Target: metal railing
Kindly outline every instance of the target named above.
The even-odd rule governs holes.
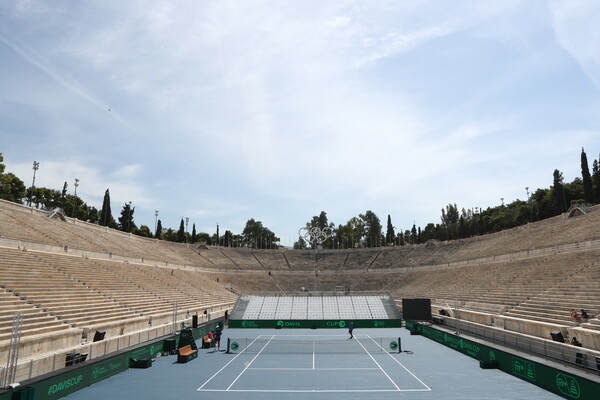
[[[171,322],[136,332],[126,335],[109,338],[96,342],[90,342],[77,346],[47,354],[43,356],[29,358],[19,361],[16,367],[16,372],[12,378],[12,382],[20,382],[67,367],[66,364],[70,354],[79,354],[78,358],[73,360],[74,364],[78,362],[95,359],[130,348],[133,346],[142,345],[170,335],[176,334],[179,329],[180,323],[183,322],[187,325],[191,324],[191,316],[189,319],[179,320],[175,323]],[[230,306],[211,311],[219,313],[213,319],[206,315],[198,315],[202,319],[198,323],[206,323],[220,317],[221,313],[230,308]],[[6,369],[0,366],[0,373],[6,374]]]
[[[542,356],[547,359],[562,363],[562,364],[588,370],[600,371],[600,352],[586,349],[565,343],[561,343],[546,339],[529,336],[514,332],[499,329],[474,323],[467,321],[449,317],[440,317],[446,327],[454,328],[459,334],[464,332],[471,336],[479,338],[483,340],[534,355]]]

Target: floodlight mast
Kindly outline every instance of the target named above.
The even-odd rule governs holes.
[[[159,212],[159,210],[155,210],[155,237],[157,237],[158,236],[156,230],[157,232],[157,219]]]
[[[72,218],[74,218],[75,212],[76,203],[77,193],[77,188],[79,185],[79,179],[76,178],[75,180],[74,187],[74,195],[72,213]]]
[[[33,166],[32,168],[34,172],[33,173],[33,177],[31,191],[29,198],[29,201],[28,206],[31,206],[32,202],[33,192],[35,188],[35,182],[36,172],[39,168],[39,162],[35,161],[33,161]]]

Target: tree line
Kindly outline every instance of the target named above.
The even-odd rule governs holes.
[[[295,249],[315,248],[338,249],[364,247],[397,246],[426,243],[431,240],[455,240],[495,232],[555,216],[567,211],[572,204],[587,203],[600,203],[600,156],[593,161],[591,174],[586,153],[582,147],[580,163],[582,175],[567,183],[558,168],[553,171],[551,186],[530,191],[526,188],[527,198],[492,207],[461,208],[451,203],[442,208],[440,222],[426,224],[423,228],[415,224],[409,229],[396,229],[388,213],[385,230],[378,216],[370,210],[351,218],[344,224],[337,225],[329,221],[326,212],[322,211],[306,223],[306,229],[294,244]],[[66,216],[141,236],[182,243],[201,243],[231,247],[274,249],[280,247],[280,238],[260,221],[250,218],[241,233],[235,234],[227,229],[221,236],[218,225],[215,233],[197,232],[194,222],[190,233],[188,229],[188,219],[181,219],[178,229],[163,228],[161,220],[157,220],[154,230],[143,224],[138,227],[135,222],[135,209],[130,201],[122,206],[116,221],[112,214],[109,188],[105,192],[101,210],[88,204],[76,195],[76,182],[74,194],[68,193],[69,186],[66,181],[61,190],[33,186],[27,187],[21,179],[12,173],[6,172],[2,153],[0,153],[0,199],[27,205],[46,210],[61,208]],[[322,233],[319,239],[307,233],[312,229]]]
[[[110,190],[105,190],[102,206],[100,210],[88,204],[76,195],[76,185],[72,194],[68,192],[70,186],[65,181],[61,190],[33,186],[27,187],[22,180],[13,173],[7,172],[2,153],[0,153],[0,199],[27,205],[44,210],[61,209],[66,216],[130,233],[140,236],[181,243],[196,243],[201,242],[210,245],[219,245],[233,247],[270,248],[277,248],[280,240],[276,235],[259,221],[252,218],[248,220],[244,229],[241,234],[234,234],[227,229],[223,235],[219,235],[219,226],[214,234],[196,231],[194,222],[189,233],[188,219],[181,218],[178,229],[164,228],[159,218],[154,229],[143,224],[138,227],[135,221],[135,208],[130,201],[122,206],[117,219],[114,218],[111,207]]]
[[[600,156],[593,161],[591,174],[585,151],[582,147],[580,163],[582,177],[576,177],[573,181],[566,183],[562,172],[557,169],[553,171],[552,186],[531,191],[526,187],[527,200],[518,200],[505,204],[492,207],[459,208],[456,204],[451,203],[442,208],[439,223],[428,223],[423,228],[414,224],[410,229],[398,230],[392,223],[391,217],[388,213],[385,230],[378,216],[370,210],[351,218],[344,224],[337,225],[328,221],[326,212],[322,211],[318,216],[314,216],[306,225],[306,229],[317,228],[321,231],[328,227],[331,233],[329,238],[320,244],[308,237],[300,236],[294,244],[295,249],[313,248],[317,246],[328,249],[339,249],[363,247],[395,246],[411,244],[422,244],[432,240],[443,241],[460,239],[500,231],[565,213],[572,204],[600,204]]]

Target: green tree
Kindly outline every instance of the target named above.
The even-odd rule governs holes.
[[[211,245],[212,243],[212,239],[211,239],[209,234],[204,232],[200,232],[198,235],[198,241],[202,243],[206,243],[207,245]]]
[[[48,188],[42,187],[30,187],[26,189],[26,195],[28,199],[31,199],[31,204],[38,208],[45,209],[49,209],[57,207],[61,207],[60,192]],[[65,213],[68,211],[64,209]]]
[[[162,236],[162,230],[163,230],[161,221],[160,218],[157,222],[156,230],[155,234],[155,238],[159,239],[160,240]]]
[[[360,244],[365,232],[365,226],[364,221],[360,218],[356,217],[352,217],[345,225],[340,225],[338,228],[338,234],[340,237],[340,242],[342,243],[342,247],[349,248],[353,248]]]
[[[593,188],[592,179],[590,173],[586,154],[582,146],[581,159],[581,167],[584,193],[585,203],[594,203],[594,192]]]
[[[119,223],[120,229],[125,232],[134,232],[137,228],[134,221],[134,217],[135,207],[132,208],[130,203],[125,203],[121,211],[119,219]]]
[[[468,237],[468,232],[466,219],[465,219],[464,215],[461,215],[458,225],[458,236],[459,238],[463,238]]]
[[[555,206],[559,213],[566,212],[566,200],[563,183],[563,174],[557,169],[555,169],[553,175],[553,197]]]
[[[3,163],[4,159],[2,153],[0,153],[0,198],[5,200],[18,203],[22,203],[25,198],[26,194],[26,188],[24,183],[16,176],[12,173],[5,173],[5,169],[6,167]]]
[[[195,223],[193,223],[193,226],[191,240],[192,243],[196,243],[198,238],[197,237],[196,229],[195,227]]]
[[[224,247],[232,247],[233,245],[233,234],[231,231],[227,230],[226,230],[222,238],[221,237],[221,242]]]
[[[405,243],[404,235],[402,231],[401,231],[397,233],[397,239],[396,239],[399,245],[403,246],[407,243]]]
[[[559,214],[560,212],[555,203],[555,194],[553,189],[537,189],[531,196],[530,203],[530,207],[532,215],[531,221],[536,221],[542,219],[548,218]]]
[[[379,246],[379,242],[382,232],[382,227],[380,221],[378,217],[375,213],[369,210],[362,214],[358,215],[363,222],[365,238],[367,247],[374,247]]]
[[[574,203],[586,203],[584,189],[584,185],[582,179],[576,177],[573,181],[569,183],[565,183],[563,186],[566,207]]]
[[[457,223],[459,219],[459,213],[456,204],[447,204],[445,211],[442,207],[442,215],[441,220],[442,218],[442,224],[447,225],[449,225]]]
[[[172,242],[177,242],[177,234],[172,228],[168,228],[166,232],[163,234],[162,235],[163,240],[169,241]]]
[[[178,229],[177,234],[177,242],[184,243],[186,238],[184,225],[184,221],[183,216],[180,223],[179,231]]]
[[[99,224],[103,226],[107,226],[112,228],[116,228],[116,223],[112,215],[110,201],[110,196],[109,189],[106,189],[103,201],[103,205],[100,212],[100,217]]]
[[[312,228],[317,228],[321,230],[328,228],[335,234],[335,225],[329,222],[326,212],[323,211],[322,210],[318,216],[313,216],[310,222],[306,223],[306,228],[310,230]],[[321,247],[328,249],[334,248],[334,237],[332,236],[320,244]],[[311,242],[311,247],[313,244]]]
[[[264,248],[277,247],[279,239],[274,233],[267,228],[263,226],[262,222],[251,218],[247,222],[242,234],[242,239],[247,247],[266,249]]]
[[[61,199],[65,199],[65,198],[67,194],[68,184],[65,180],[61,194]]]
[[[293,249],[298,250],[303,250],[308,248],[308,247],[305,240],[300,236],[299,235],[298,241],[294,242],[293,247]]]
[[[139,236],[146,237],[152,237],[152,235],[150,229],[147,225],[141,225],[140,228],[135,231],[135,234]]]
[[[98,210],[94,207],[92,206],[88,206],[85,208],[85,212],[83,215],[81,219],[88,222],[93,223],[98,223],[100,214]]]
[[[9,173],[0,174],[0,198],[5,200],[18,203],[22,203],[25,198],[26,200],[26,187],[23,181],[22,181],[14,174],[9,172]]]
[[[593,173],[592,178],[594,193],[594,203],[598,204],[599,202],[600,204],[600,157],[599,160],[594,160],[593,165]]]
[[[393,246],[395,235],[394,227],[392,224],[391,217],[388,213],[387,223],[386,238],[386,245],[392,244]]]

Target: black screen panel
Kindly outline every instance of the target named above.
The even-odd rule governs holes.
[[[402,299],[402,303],[403,317],[404,320],[419,321],[432,321],[431,306],[431,299]]]

